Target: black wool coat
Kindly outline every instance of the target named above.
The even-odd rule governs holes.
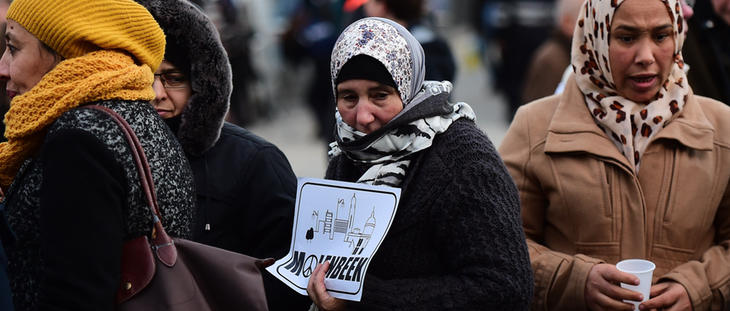
[[[272,257],[279,258],[287,254],[290,242],[293,215],[292,210],[296,193],[297,180],[284,154],[275,146],[245,129],[227,123],[223,126],[219,142],[201,156],[189,156],[190,163],[194,173],[197,195],[198,210],[192,237],[199,242],[260,258]]]
[[[275,146],[243,128],[225,122],[218,141],[213,147],[200,156],[188,155],[195,178],[198,208],[193,233],[193,239],[198,242],[259,258],[281,258],[288,253],[292,232],[297,180],[285,155]],[[263,272],[264,285],[270,310],[286,310],[306,308],[309,300],[306,296],[299,295],[267,272]]]
[[[524,233],[521,227],[519,199],[516,187],[494,147],[486,136],[472,121],[461,119],[454,122],[447,131],[436,136],[431,147],[414,154],[402,186],[401,198],[395,218],[387,236],[372,260],[365,278],[361,303],[349,303],[349,308],[367,310],[527,310],[532,293],[533,282]],[[343,155],[338,155],[330,161],[326,177],[335,180],[356,181],[367,168],[359,166]]]

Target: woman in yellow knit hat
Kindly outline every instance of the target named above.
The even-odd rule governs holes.
[[[4,238],[3,243],[8,249],[10,282],[16,309],[21,310],[49,309],[60,310],[110,310],[115,308],[115,294],[119,289],[122,242],[148,233],[153,220],[145,203],[131,153],[120,129],[107,114],[83,107],[89,104],[97,104],[114,110],[129,123],[139,138],[149,161],[164,223],[170,235],[186,237],[189,233],[194,196],[190,169],[180,147],[154,109],[147,103],[156,96],[152,88],[155,71],[163,58],[165,43],[164,34],[147,10],[130,0],[15,0],[8,10],[7,47],[0,61],[0,77],[6,80],[12,106],[5,117],[7,142],[0,144],[0,186],[6,192],[5,205],[9,227],[14,233],[13,238]]]

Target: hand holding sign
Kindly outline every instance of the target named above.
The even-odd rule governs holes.
[[[314,271],[314,273],[310,278],[307,287],[307,291],[311,299],[320,310],[327,311],[336,311],[345,309],[345,302],[342,300],[331,296],[327,291],[324,281],[324,277],[330,266],[329,262],[324,262],[326,263],[318,265]]]
[[[308,290],[312,298],[316,297],[328,306],[331,301],[338,302],[336,298],[359,301],[362,294],[362,289],[366,271],[372,257],[382,242],[394,218],[400,195],[400,189],[381,186],[376,186],[327,180],[306,178],[299,179],[292,239],[290,253],[266,269],[280,280],[299,293],[306,296]],[[317,286],[311,285],[310,277],[317,282]],[[320,266],[326,262],[325,268]]]

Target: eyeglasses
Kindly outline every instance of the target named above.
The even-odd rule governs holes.
[[[167,72],[156,74],[154,74],[155,79],[159,78],[164,88],[169,89],[181,88],[185,87],[188,80],[186,76],[182,72],[176,71]]]

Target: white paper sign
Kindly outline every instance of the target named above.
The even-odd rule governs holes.
[[[325,276],[325,286],[333,297],[349,300],[360,301],[365,275],[371,259],[386,235],[394,218],[400,195],[400,189],[388,187],[310,178],[299,178],[291,246],[289,254],[265,269],[300,294],[307,295],[306,289],[309,278],[318,263],[330,262],[330,266]]]

